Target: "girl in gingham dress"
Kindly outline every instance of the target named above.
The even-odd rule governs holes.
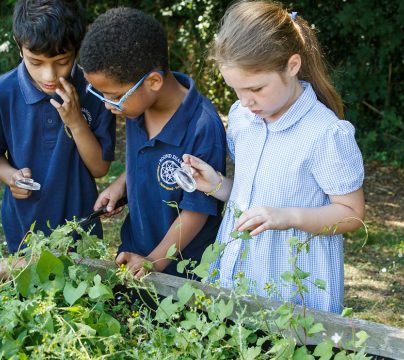
[[[263,296],[267,295],[266,284],[276,284],[277,298],[301,303],[299,299],[292,297],[295,288],[281,279],[282,272],[293,271],[290,259],[288,240],[294,237],[304,241],[312,237],[308,254],[304,251],[298,255],[297,266],[311,275],[303,281],[308,290],[304,295],[305,306],[340,313],[343,302],[343,233],[360,228],[365,212],[362,186],[364,174],[362,157],[355,140],[353,125],[343,119],[343,103],[329,80],[316,37],[308,23],[294,12],[290,14],[278,5],[262,1],[243,1],[235,4],[228,9],[224,17],[213,47],[212,55],[225,81],[236,93],[239,100],[230,108],[227,138],[230,157],[235,163],[234,180],[226,178],[198,158],[184,154],[184,163],[190,165],[199,190],[229,203],[217,237],[220,242],[228,244],[222,255],[211,267],[216,269],[221,287],[235,287],[235,278],[240,272],[251,281],[250,291]],[[251,240],[234,239],[229,234],[235,229],[239,231],[250,230]],[[326,290],[319,289],[313,284],[317,278],[326,282]],[[235,217],[234,208],[244,210],[240,218]],[[243,252],[247,245],[248,251],[246,257]]]

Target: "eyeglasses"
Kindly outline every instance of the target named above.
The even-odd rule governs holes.
[[[137,88],[141,86],[144,81],[151,72],[149,72],[146,74],[131,88],[121,97],[119,101],[113,101],[106,98],[100,94],[95,90],[93,88],[91,84],[88,84],[87,88],[87,92],[89,92],[95,96],[103,102],[109,104],[119,111],[123,111],[123,107],[122,106],[123,104],[128,98]],[[163,75],[163,71],[159,70],[157,72]]]

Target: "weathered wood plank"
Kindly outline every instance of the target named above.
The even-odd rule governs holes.
[[[327,337],[331,337],[335,332],[342,336],[343,342],[345,344],[352,340],[353,332],[365,331],[369,336],[366,349],[367,353],[399,360],[404,360],[404,329],[396,328],[368,321],[352,318],[347,318],[334,314],[322,311],[311,309],[306,309],[306,314],[313,316],[316,322],[321,322],[326,330]],[[153,285],[159,294],[166,297],[172,295],[174,299],[177,299],[177,290],[188,280],[170,275],[159,273],[151,273],[145,278],[145,282]],[[248,312],[253,313],[258,311],[263,307],[278,308],[282,303],[278,301],[269,301],[265,298],[259,297],[253,299],[249,297],[243,297],[242,302],[246,307]],[[224,299],[230,299],[232,296],[231,291],[221,288],[215,288],[209,285],[195,281],[191,281],[194,286],[204,291],[205,295],[209,297],[220,297]],[[109,268],[117,266],[112,262],[97,260],[83,260],[83,262],[94,268],[102,272]],[[307,344],[311,345],[315,345],[323,340],[324,335],[320,333],[315,336],[307,339]],[[297,305],[295,309],[296,314],[303,314],[303,308]]]
[[[404,360],[404,329],[396,328],[368,321],[352,318],[345,318],[338,315],[322,311],[311,309],[306,309],[306,314],[313,316],[316,322],[321,322],[326,330],[327,337],[329,337],[336,333],[340,335],[344,344],[352,340],[353,332],[365,331],[369,336],[367,343],[366,352],[370,354],[386,357],[398,360]],[[232,298],[232,294],[229,290],[221,288],[215,288],[209,285],[161,273],[151,273],[145,277],[144,282],[154,287],[159,294],[166,297],[172,295],[174,299],[177,299],[177,290],[187,281],[191,281],[194,287],[203,290],[206,296],[214,298],[220,297],[226,300]],[[263,308],[275,309],[283,303],[276,301],[271,301],[262,297],[244,297],[241,302],[243,307],[246,307],[248,313],[254,313]],[[111,261],[88,259],[80,259],[75,262],[85,264],[98,273],[103,274],[109,269],[115,268],[116,264]],[[317,345],[323,338],[324,334],[317,334],[318,335],[307,339],[307,345]],[[296,314],[303,314],[303,308],[296,305],[295,310]],[[16,268],[24,266],[24,260],[13,264]],[[3,279],[7,278],[6,270],[4,267],[3,272]]]

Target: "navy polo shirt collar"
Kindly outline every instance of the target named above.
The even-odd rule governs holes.
[[[39,89],[35,86],[31,77],[29,74],[23,61],[18,65],[18,79],[21,91],[26,104],[34,104],[39,102],[45,99],[49,99],[52,97],[47,94]],[[72,72],[73,76],[73,80],[71,79],[67,79],[75,85],[77,91],[80,91],[77,87],[77,79],[76,75],[75,77],[77,64],[75,62]]]
[[[18,77],[20,88],[22,92],[24,100],[25,100],[26,104],[33,104],[39,102],[49,96],[35,86],[27,70],[23,61],[18,65]]]
[[[177,110],[161,131],[154,139],[168,144],[176,146],[180,145],[187,131],[189,122],[193,117],[195,111],[200,100],[200,95],[196,88],[193,80],[186,75],[176,72],[172,72],[175,77],[184,87],[188,88],[188,92]]]

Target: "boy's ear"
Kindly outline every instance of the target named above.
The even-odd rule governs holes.
[[[294,54],[289,58],[288,63],[288,71],[290,76],[296,76],[299,71],[301,67],[301,56],[298,54]]]
[[[160,73],[156,72],[151,72],[145,81],[150,89],[154,91],[156,91],[160,90],[163,85],[164,79],[162,75]]]

